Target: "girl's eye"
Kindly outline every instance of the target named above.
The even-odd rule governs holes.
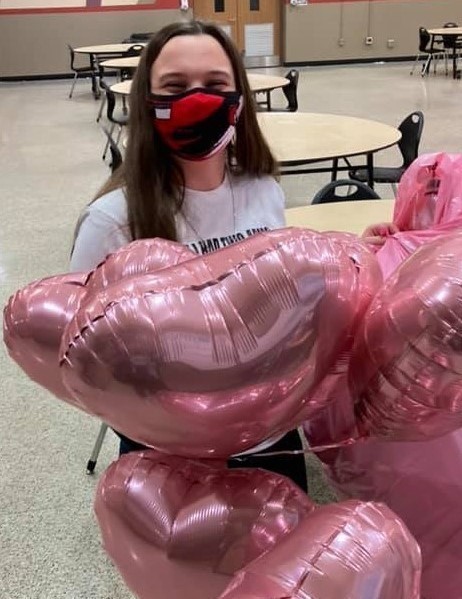
[[[186,88],[185,84],[174,82],[170,82],[172,83],[166,83],[163,87],[163,89],[169,93],[176,94],[174,93],[179,93],[185,90]]]
[[[226,82],[222,80],[215,80],[208,82],[206,86],[207,88],[218,89],[222,89],[227,86],[227,82]]]

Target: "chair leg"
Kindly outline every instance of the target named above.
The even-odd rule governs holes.
[[[423,77],[428,74],[428,72],[432,58],[432,56],[433,55],[429,54],[422,69],[421,75]]]
[[[102,157],[103,160],[105,160],[108,148],[109,148],[110,142],[108,137]],[[111,139],[115,128],[115,124],[113,123],[110,129],[109,133],[109,137],[111,137]]]
[[[117,147],[119,144],[122,133],[123,127],[120,126],[119,129],[117,137],[115,141]]]
[[[72,98],[73,93],[76,83],[78,77],[78,73],[76,71],[74,77],[73,81],[69,95],[69,98]]]
[[[105,93],[102,97],[102,98],[98,114],[96,120],[97,124],[99,122],[102,116],[102,115],[106,101],[106,96]]]
[[[101,423],[100,429],[91,454],[89,461],[87,462],[86,473],[89,475],[93,474],[97,461],[108,427],[108,425],[104,423]]]
[[[410,72],[410,75],[413,75],[415,69],[420,59],[421,56],[422,55],[418,54],[413,64],[412,68]]]

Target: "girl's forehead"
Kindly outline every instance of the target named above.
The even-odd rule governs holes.
[[[203,34],[201,35],[185,35],[177,36],[169,40],[164,46],[152,66],[152,71],[159,74],[163,71],[173,69],[182,72],[188,72],[199,67],[204,70],[213,69],[225,69],[232,72],[232,64],[226,52],[219,42],[211,36]]]

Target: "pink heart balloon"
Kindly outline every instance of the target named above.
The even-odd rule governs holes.
[[[196,255],[180,244],[159,239],[136,241],[111,255],[91,273],[79,273],[54,276],[30,284],[12,296],[4,310],[4,340],[10,355],[32,380],[46,388],[61,399],[83,409],[78,400],[71,395],[62,380],[62,374],[59,368],[59,349],[64,331],[69,323],[74,318],[78,308],[85,305],[86,300],[96,292],[104,289],[113,283],[138,273],[153,272],[191,258]]]
[[[462,344],[462,233],[458,232],[434,243],[425,245],[401,266],[375,297],[366,314],[354,348],[349,375],[353,396],[357,398],[356,414],[365,429],[373,435],[393,440],[416,440],[436,437],[455,430],[462,426],[462,362],[460,349]]]
[[[3,327],[4,341],[10,355],[26,373],[30,378],[60,398],[74,405],[80,405],[63,384],[59,364],[59,348],[64,330],[75,314],[85,294],[85,285],[88,275],[79,273],[53,277],[32,283],[12,296],[4,310],[4,323]]]
[[[107,257],[95,270],[90,273],[86,286],[87,292],[90,297],[94,294],[121,280],[140,274],[154,273],[164,268],[170,267],[196,257],[195,253],[182,244],[157,238],[155,239],[144,239],[135,241],[121,248]]]
[[[313,512],[292,531],[285,535],[276,546],[245,567],[238,573],[228,589],[221,595],[221,599],[420,599],[420,553],[417,543],[401,522],[385,505],[348,501],[318,508]]]
[[[340,352],[351,344],[353,331],[363,304],[365,281],[373,280],[358,265],[346,241],[306,230],[286,229],[258,235],[215,253],[193,259],[159,272],[126,278],[87,298],[63,337],[61,366],[65,384],[86,410],[137,441],[177,455],[204,457],[225,457],[248,449],[270,436],[282,434],[319,410],[320,405],[309,397]]]
[[[301,520],[314,509],[314,505],[300,488],[284,477],[262,470],[230,470],[218,463],[199,462],[160,454],[151,449],[143,452],[126,455],[110,466],[101,479],[97,493],[95,508],[105,548],[120,571],[130,589],[141,599],[160,597],[164,599],[215,599],[225,588],[234,572],[264,552],[274,547],[285,534],[297,527]]]

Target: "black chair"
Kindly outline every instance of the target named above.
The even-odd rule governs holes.
[[[353,179],[340,179],[329,183],[319,190],[314,197],[311,204],[331,203],[334,202],[380,199],[380,196],[366,184]],[[336,192],[346,189],[347,193],[345,194],[337,194]]]
[[[122,43],[127,43],[148,42],[152,38],[155,32],[150,32],[136,33],[136,32],[131,34],[128,38],[122,40]]]
[[[141,54],[144,49],[144,46],[140,44],[134,44],[124,53],[124,57],[130,57],[142,55]]]
[[[298,94],[297,96],[299,77],[299,71],[295,69],[291,69],[286,75],[286,77],[290,83],[286,86],[282,88],[282,90],[288,102],[286,110],[290,112],[294,112],[298,110]]]
[[[281,89],[286,98],[288,103],[285,108],[272,108],[268,100],[268,110],[271,110],[281,112],[283,111],[288,112],[294,112],[298,110],[298,93],[299,71],[295,69],[291,69],[285,76],[289,81],[289,83]]]
[[[139,44],[134,44],[125,52],[123,56],[124,58],[129,57],[133,57],[140,56],[143,50],[144,50],[144,46]],[[124,68],[120,70],[120,76],[121,80],[131,79],[136,68]]]
[[[75,52],[71,45],[67,44],[70,54],[70,68],[74,73],[74,77],[73,81],[69,95],[69,98],[72,98],[73,93],[77,79],[79,76],[90,76],[92,80],[92,86],[93,92],[95,92],[96,86],[96,76],[93,65],[90,63],[79,67],[75,66]]]
[[[116,101],[116,96],[108,87],[105,91],[107,104],[107,119],[111,122],[111,126],[109,130],[109,136],[113,139],[114,130],[118,127],[118,132],[114,143],[118,147],[123,128],[128,124],[128,115],[123,112],[118,114],[115,113]],[[110,146],[110,140],[108,138],[102,157],[104,161],[107,151]]]
[[[426,28],[422,27],[419,27],[419,49],[417,55],[410,73],[412,75],[421,57],[426,55],[427,57],[421,71],[422,77],[429,73],[428,72],[431,61],[434,60],[434,72],[436,72],[437,59],[444,57],[444,49],[432,47],[431,42],[431,36]]]
[[[406,117],[398,127],[402,136],[398,144],[403,160],[402,165],[397,167],[373,167],[373,181],[377,183],[391,184],[395,193],[396,191],[396,186],[404,172],[417,157],[424,124],[424,117],[423,113],[419,111],[415,111]],[[368,182],[368,173],[366,169],[353,169],[349,173],[350,178],[363,182]]]
[[[457,48],[461,44],[457,41],[457,37],[455,37],[450,35],[446,36],[444,35],[443,34],[442,39],[443,48],[450,50],[451,50],[455,47]],[[455,22],[448,22],[443,25],[443,28],[457,28],[460,26]]]
[[[108,425],[101,422],[99,431],[91,454],[86,467],[86,473],[91,476],[94,472],[102,445],[108,429]]]
[[[98,78],[98,82],[100,91],[102,92],[101,97],[101,101],[99,109],[96,120],[97,124],[99,122],[102,116],[104,108],[106,104],[107,98],[106,92],[110,87],[104,79],[104,75],[101,69]]]
[[[457,60],[457,55],[462,49],[462,44],[458,37],[453,36],[449,35],[442,35],[442,41],[444,53],[445,61],[445,66],[446,76],[449,72],[448,65],[448,59],[451,58],[454,60],[454,69],[456,68],[455,64]],[[457,28],[460,26],[455,22],[448,22],[443,25],[443,28]]]
[[[108,140],[111,157],[111,161],[110,166],[112,174],[120,167],[123,162],[123,157],[121,152],[118,146],[115,142],[112,136],[108,130],[103,126],[103,130],[106,135]]]
[[[257,100],[257,109],[261,110],[283,112],[294,112],[298,110],[298,99],[297,92],[298,88],[299,72],[293,69],[284,76],[289,80],[289,84],[283,87],[282,90],[288,102],[287,106],[282,108],[272,107],[271,102],[271,93],[273,90],[264,91],[258,93],[267,95],[265,100]]]

